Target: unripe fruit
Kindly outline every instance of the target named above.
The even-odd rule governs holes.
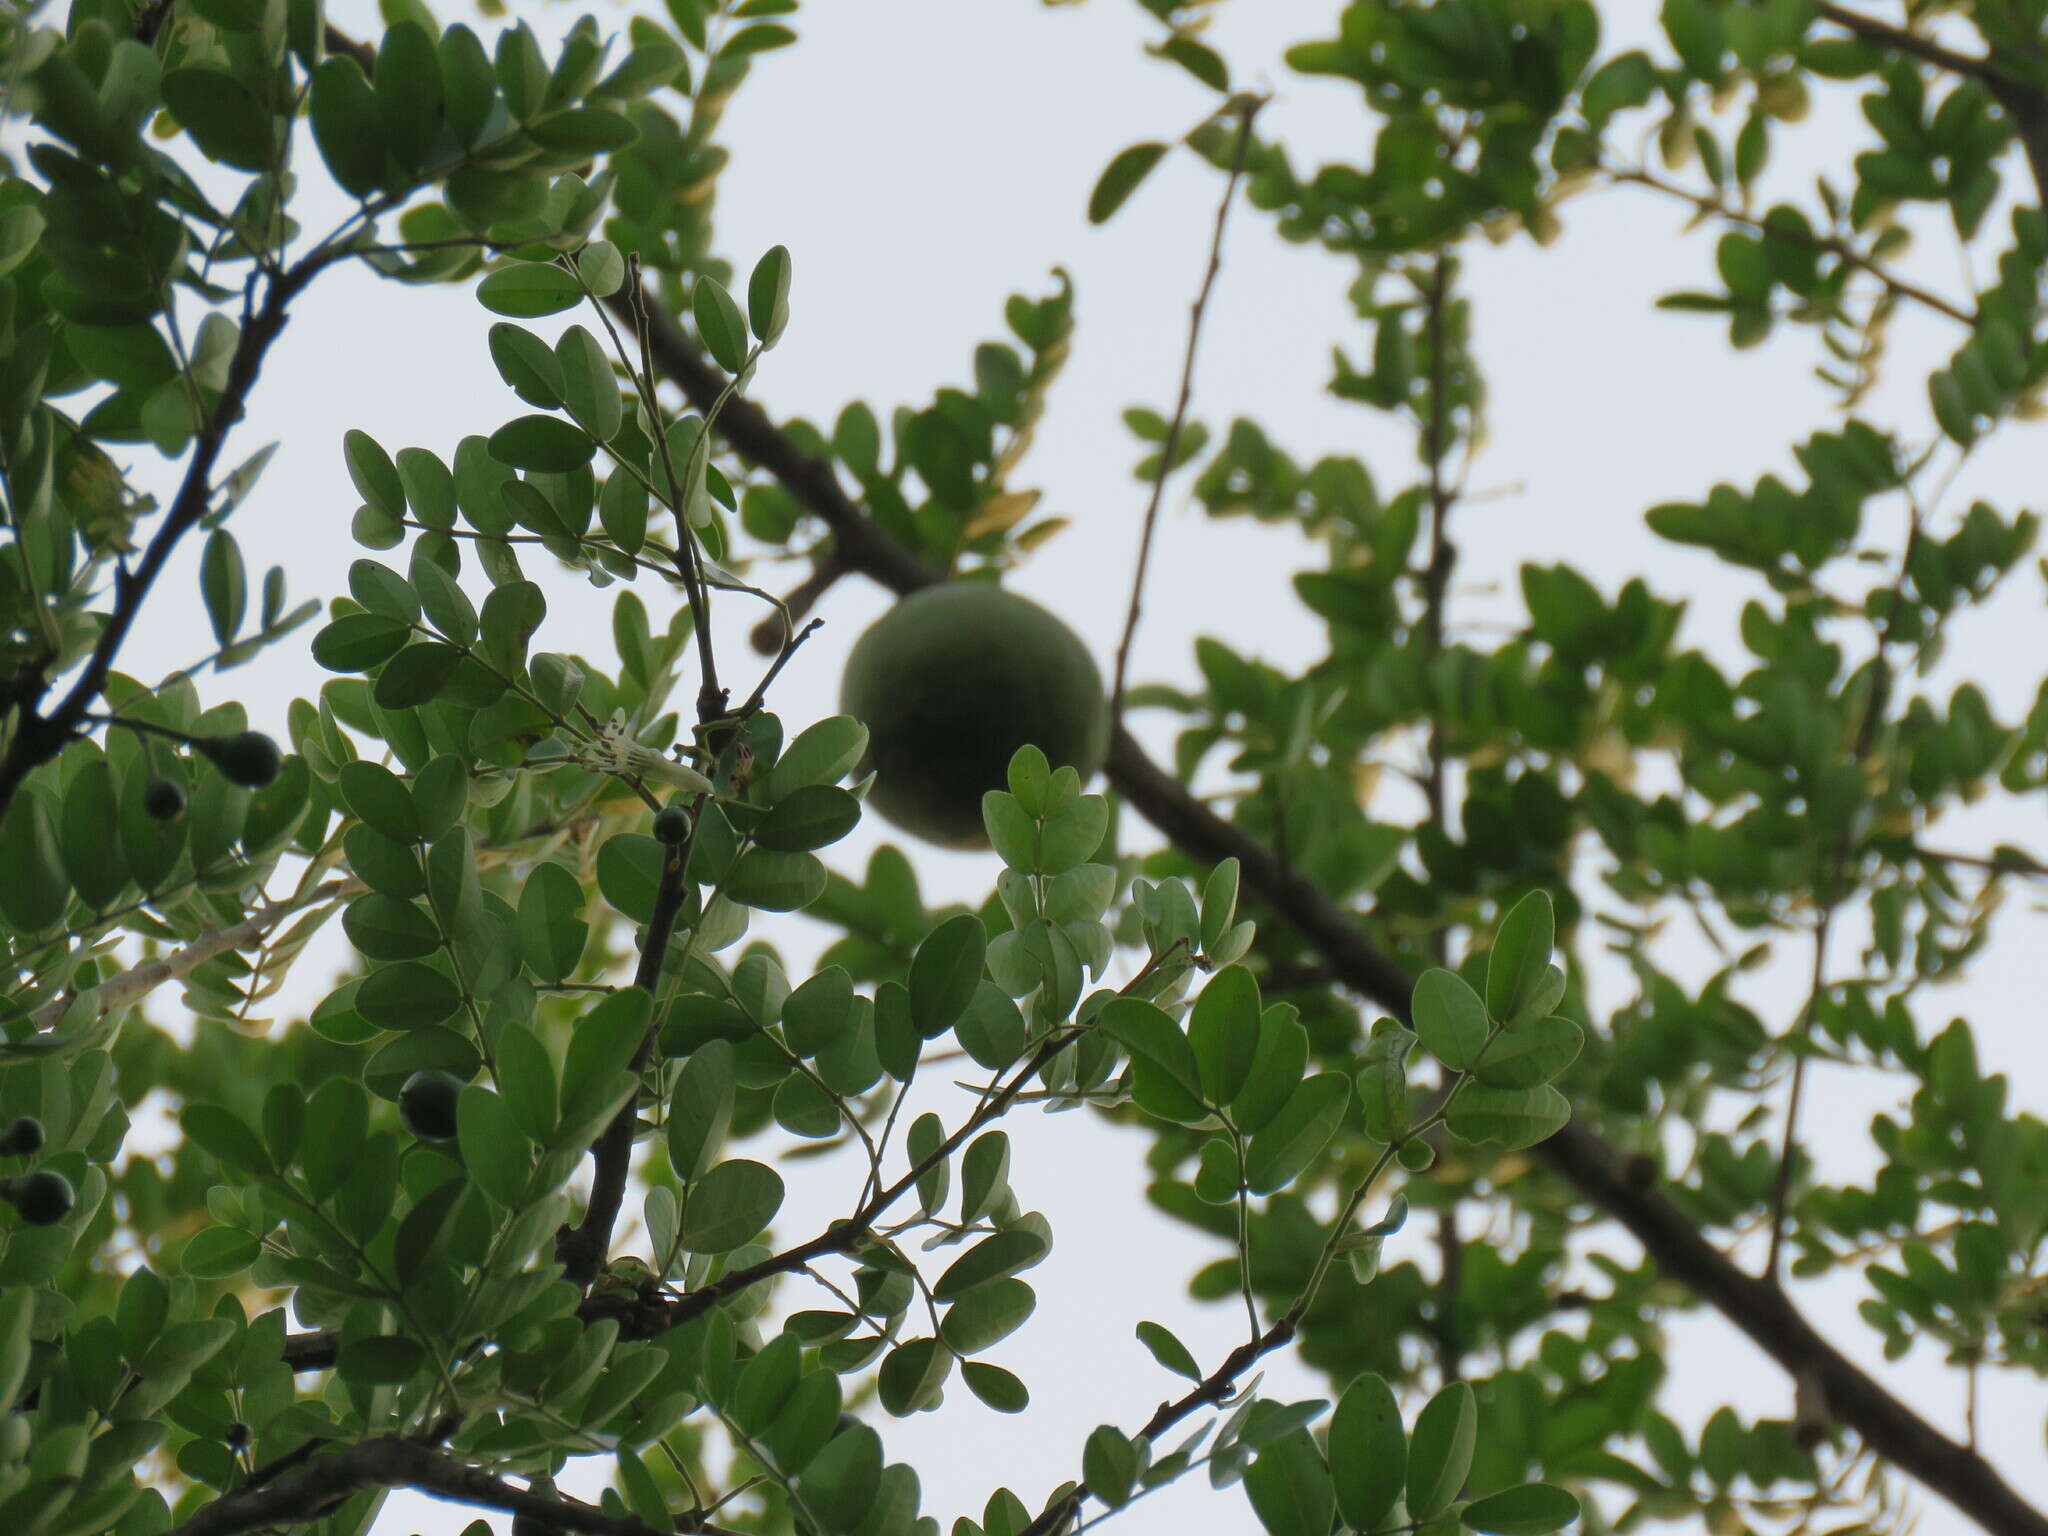
[[[423,1069],[412,1074],[403,1085],[398,1101],[402,1120],[414,1136],[422,1140],[444,1141],[457,1135],[457,1102],[464,1086],[463,1080],[443,1069]]]
[[[1110,724],[1100,675],[1084,644],[1063,622],[1028,599],[983,582],[959,582],[924,589],[904,599],[858,639],[848,659],[840,707],[866,724],[871,736],[862,770],[877,774],[868,801],[896,826],[945,847],[986,848],[981,799],[986,791],[1004,788],[1011,756],[1026,743],[1038,746],[1054,766],[1074,766],[1086,781],[1102,766]]]
[[[157,777],[149,780],[142,791],[141,802],[145,813],[153,819],[162,822],[174,821],[182,815],[186,807],[186,798],[182,787],[173,780]]]
[[[230,1422],[225,1432],[224,1442],[229,1450],[239,1452],[249,1445],[251,1437],[249,1427],[240,1421]]]
[[[46,1138],[41,1123],[33,1117],[23,1116],[18,1118],[0,1134],[0,1155],[9,1157],[30,1155],[41,1149]]]
[[[219,736],[194,738],[191,749],[207,758],[231,783],[250,788],[260,788],[273,782],[282,767],[283,756],[274,740],[262,733],[251,730]]]
[[[16,1208],[23,1220],[30,1225],[47,1226],[57,1223],[70,1213],[76,1203],[72,1186],[61,1174],[49,1169],[39,1170],[7,1180],[0,1187],[0,1191]]]
[[[676,803],[670,803],[663,806],[656,814],[653,821],[653,835],[664,844],[670,846],[679,846],[688,839],[691,829],[691,819],[685,807]]]

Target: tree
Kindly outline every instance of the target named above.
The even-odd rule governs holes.
[[[9,955],[0,1083],[0,1524],[55,1535],[367,1530],[387,1489],[418,1488],[535,1530],[935,1533],[888,1421],[963,1399],[1020,1411],[1030,1380],[982,1357],[1030,1319],[1051,1228],[1011,1193],[1005,1118],[1037,1104],[1116,1116],[1150,1136],[1151,1200],[1215,1244],[1194,1291],[1245,1313],[1243,1342],[1216,1360],[1133,1318],[1170,1394],[1147,1422],[1077,1427],[1071,1481],[991,1496],[958,1536],[1049,1536],[1201,1471],[1271,1533],[1889,1529],[1915,1485],[1998,1536],[2048,1532],[2048,1517],[1927,1406],[1852,1357],[1932,1341],[1963,1384],[2047,1365],[2048,1135],[1928,995],[1990,945],[1998,900],[2048,868],[2013,843],[1973,851],[1949,836],[1964,801],[2020,806],[2048,785],[2048,687],[2022,721],[1928,676],[1955,624],[2021,568],[2034,515],[1942,498],[1965,455],[2040,403],[2048,100],[2041,0],[1914,5],[1900,20],[1829,0],[1666,0],[1654,48],[1605,47],[1591,0],[1352,0],[1289,53],[1291,70],[1358,86],[1360,160],[1303,170],[1205,37],[1203,0],[1145,0],[1157,56],[1215,93],[1192,129],[1115,155],[1087,199],[1101,222],[1182,149],[1214,168],[1220,200],[1173,412],[1128,411],[1149,496],[1100,794],[1026,744],[983,805],[1002,872],[979,907],[926,908],[909,859],[888,848],[857,879],[820,856],[862,817],[867,728],[850,717],[781,721],[768,705],[827,588],[996,578],[1056,531],[1016,472],[1070,343],[1071,289],[1011,297],[970,379],[889,420],[854,400],[828,429],[771,416],[747,388],[791,316],[788,252],[732,266],[713,241],[722,111],[757,59],[796,40],[794,0],[677,0],[610,39],[586,18],[550,52],[523,21],[491,38],[395,0],[378,40],[346,37],[308,0],[78,0],[57,27],[19,5],[0,18],[9,114],[29,124],[0,181],[0,613],[0,937]],[[1749,582],[1736,660],[1687,647],[1681,602],[1639,577],[1609,594],[1563,563],[1522,566],[1523,622],[1489,646],[1456,623],[1457,516],[1486,408],[1464,260],[1479,239],[1549,240],[1577,197],[1624,184],[1692,207],[1720,280],[1665,304],[1726,320],[1734,347],[1810,327],[1840,414],[1796,445],[1797,473],[1649,509],[1650,528]],[[234,526],[271,514],[241,422],[294,306],[333,269],[360,262],[399,284],[472,286],[514,404],[490,435],[403,450],[337,431],[364,555],[336,593],[317,571],[268,571],[256,607]],[[1211,435],[1191,405],[1230,218],[1343,257],[1369,348],[1338,351],[1329,390],[1412,434],[1413,473],[1330,455],[1304,466],[1253,420]],[[1299,599],[1328,626],[1327,655],[1293,674],[1211,638],[1188,693],[1127,676],[1161,499],[1183,468],[1201,507],[1307,535]],[[1862,1178],[1806,1143],[1800,1111],[1816,1062],[1903,1084]],[[1694,1308],[1742,1330],[1797,1387],[1791,1416],[1758,1415],[1746,1383],[1674,1381],[1661,1340]],[[1765,166],[1820,93],[1856,95],[1874,138],[1807,196],[1761,206]],[[176,553],[195,544],[213,655],[165,672],[127,645]],[[1954,331],[1911,426],[1864,418],[1891,321],[1911,312]],[[860,1147],[867,1179],[815,1230],[781,1219],[795,1142]],[[544,581],[565,570],[616,590],[612,656],[551,649]],[[251,727],[231,670],[267,648],[312,660],[284,744]],[[303,1020],[245,1027],[336,915],[355,963]],[[1957,296],[1907,264],[1913,235],[1940,221],[1993,279]],[[792,978],[752,915],[792,911],[836,933],[810,974]],[[1790,1017],[1745,1006],[1743,976],[1776,959],[1810,977]],[[758,658],[714,645],[713,598],[766,605]],[[1259,1363],[1286,1350],[1330,1382],[1319,1400],[1261,1396]],[[355,210],[325,234],[299,227],[304,177],[331,177]],[[164,1156],[123,1154],[152,1094],[180,1106]],[[1857,1316],[1811,1316],[1811,1279],[1860,1275]],[[1723,958],[1703,975],[1674,961],[1668,920],[1698,925]],[[963,1072],[974,1088],[902,1123],[910,1086]],[[811,572],[785,599],[746,579],[780,551]],[[161,507],[132,478],[150,453],[183,467]],[[1175,722],[1170,772],[1123,724]],[[554,1483],[595,1461],[612,1485],[593,1503]],[[178,981],[189,1028],[145,1010]],[[1627,995],[1588,988],[1604,944]]]

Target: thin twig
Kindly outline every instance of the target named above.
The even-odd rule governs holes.
[[[1970,312],[1939,294],[1898,277],[1841,238],[1816,234],[1797,225],[1771,222],[1725,204],[1712,197],[1667,180],[1644,168],[1602,165],[1608,177],[1617,183],[1638,186],[1686,203],[1700,213],[1744,228],[1768,240],[1784,241],[1810,251],[1830,255],[1873,279],[1895,298],[1913,301],[1962,325],[1971,326],[1975,321]]]
[[[1216,213],[1206,268],[1192,307],[1176,406],[1162,445],[1142,524],[1141,538],[1126,618],[1116,655],[1111,702],[1111,721],[1120,721],[1130,652],[1141,613],[1142,600],[1165,484],[1173,471],[1190,404],[1202,326],[1220,266],[1229,212],[1246,163],[1255,120],[1267,98],[1255,97],[1243,101],[1231,166]]]

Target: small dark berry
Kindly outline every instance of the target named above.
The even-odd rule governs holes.
[[[49,1226],[60,1221],[71,1212],[76,1201],[72,1186],[61,1174],[49,1169],[41,1169],[6,1181],[0,1188],[28,1225]]]
[[[399,1098],[401,1118],[412,1134],[422,1140],[441,1141],[452,1139],[457,1133],[457,1102],[464,1085],[463,1080],[441,1069],[423,1069],[412,1074],[403,1085]]]
[[[654,837],[668,846],[679,846],[688,839],[691,829],[691,819],[686,809],[678,804],[670,803],[657,812],[653,824]]]
[[[24,1116],[15,1120],[0,1136],[0,1156],[21,1156],[33,1154],[41,1149],[46,1138],[41,1123],[34,1117]]]
[[[228,1426],[224,1436],[225,1444],[230,1451],[239,1452],[249,1445],[251,1437],[249,1427],[240,1421],[234,1421]]]
[[[141,803],[146,814],[160,822],[174,821],[183,815],[186,805],[186,798],[183,790],[175,781],[159,777],[148,780],[143,790]]]
[[[193,750],[208,758],[230,782],[246,787],[259,788],[273,782],[282,766],[283,756],[275,741],[261,732],[244,731],[221,736],[197,738],[192,742]]]

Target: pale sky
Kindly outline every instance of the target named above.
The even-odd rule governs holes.
[[[1107,668],[1119,629],[1143,500],[1123,407],[1169,409],[1220,178],[1183,152],[1170,159],[1106,230],[1085,224],[1086,192],[1108,157],[1136,139],[1177,137],[1213,99],[1180,72],[1143,56],[1143,14],[1114,0],[1052,11],[1026,0],[869,0],[808,10],[797,47],[762,60],[726,119],[733,159],[719,190],[720,249],[744,271],[772,243],[794,253],[793,321],[751,391],[774,414],[828,422],[849,398],[886,410],[967,376],[974,343],[1001,335],[1004,297],[1046,291],[1055,264],[1075,277],[1078,323],[1072,358],[1017,483],[1045,488],[1044,510],[1074,519],[1014,583],[1063,615]],[[1810,333],[1783,330],[1764,347],[1734,355],[1713,319],[1654,311],[1658,293],[1712,284],[1712,231],[1684,235],[1682,210],[1635,191],[1601,191],[1566,206],[1566,237],[1546,250],[1523,240],[1470,253],[1477,350],[1488,379],[1490,440],[1471,487],[1499,493],[1460,508],[1457,621],[1514,617],[1520,561],[1571,561],[1609,592],[1634,573],[1691,604],[1683,639],[1738,667],[1733,620],[1757,588],[1646,534],[1643,510],[1790,465],[1789,446],[1834,419]],[[1027,1414],[999,1417],[956,1388],[940,1413],[879,1424],[891,1457],[917,1466],[942,1529],[1005,1483],[1032,1504],[1079,1469],[1081,1440],[1102,1420],[1134,1428],[1173,1387],[1131,1335],[1141,1317],[1166,1322],[1207,1362],[1237,1342],[1240,1314],[1186,1299],[1186,1278],[1218,1251],[1144,1205],[1143,1139],[1083,1113],[1010,1121],[1018,1197],[1051,1217],[1057,1248],[1032,1276],[1040,1312],[990,1357],[1022,1373],[1034,1395]],[[349,270],[328,275],[298,308],[227,461],[281,439],[260,491],[233,521],[252,568],[287,563],[295,599],[343,591],[354,497],[340,466],[344,429],[442,452],[524,410],[498,380],[483,344],[490,317],[465,290],[410,290]],[[1415,470],[1407,431],[1323,394],[1333,344],[1363,352],[1341,262],[1279,241],[1265,217],[1238,209],[1202,355],[1194,413],[1216,429],[1247,413],[1299,459],[1356,452],[1390,491]],[[1284,531],[1202,518],[1182,479],[1169,494],[1133,677],[1192,683],[1191,640],[1205,632],[1285,667],[1320,655],[1322,630],[1287,585],[1313,551]],[[1260,128],[1289,140],[1297,165],[1366,151],[1371,127],[1351,86],[1291,76],[1277,62],[1285,45],[1331,30],[1338,5],[1318,0],[1222,6],[1211,38],[1243,81],[1277,92]],[[1930,1034],[1952,1013],[1972,1018],[1986,1067],[2014,1071],[2030,1061],[2039,983],[2023,958],[2045,935],[2032,896],[2008,901],[2000,943],[1919,1017]],[[1724,1401],[1748,1416],[1786,1412],[1787,1382],[1726,1323],[1710,1315],[1673,1328],[1671,1410],[1695,1423]],[[1938,692],[1975,676],[2005,721],[2022,715],[2039,679],[2039,591],[2023,572],[1996,610],[1957,624]],[[1822,1330],[1937,1424],[1960,1433],[1961,1385],[1930,1350],[1886,1366],[1853,1309],[1864,1283],[1850,1276],[1801,1293]],[[773,704],[793,723],[835,712],[839,662],[886,594],[849,581],[821,608],[828,625],[779,682]],[[1809,1102],[1811,1145],[1836,1177],[1871,1166],[1867,1116],[1897,1097],[1896,1085],[1824,1072]],[[2021,1488],[2048,1502],[2039,1383],[1986,1377],[1985,1448]],[[1888,353],[1889,379],[1863,413],[1925,441],[1924,368],[1959,340],[1946,323],[1901,315]],[[1241,1491],[1212,1494],[1199,1474],[1118,1517],[1119,1531],[1257,1530]],[[1941,512],[1985,495],[2009,511],[2030,504],[2038,432],[2014,427],[1975,454]],[[319,685],[300,638],[203,693],[246,697],[258,724],[281,731],[286,701]],[[608,655],[608,597],[527,562],[553,605],[542,647]],[[1778,189],[1795,197],[1865,143],[1852,101],[1818,108]],[[845,1160],[806,1164],[777,1232],[798,1238],[829,1220],[859,1177]],[[173,664],[211,649],[201,618],[160,605],[148,615],[133,654]],[[1943,833],[1954,846],[2048,845],[2037,811],[2001,806]],[[928,899],[981,899],[994,859],[914,850]],[[376,1532],[455,1533],[475,1512],[395,1495]],[[1953,240],[1933,225],[1910,267],[1934,287],[1968,296]],[[1802,956],[1744,993],[1778,1027],[1792,1016]],[[796,919],[758,925],[800,963],[829,935]],[[830,852],[833,866],[854,873],[887,830],[873,823]],[[1943,1536],[1972,1528],[1924,1494],[1920,1531]],[[1316,1391],[1315,1379],[1275,1361],[1268,1387],[1284,1398]],[[1888,506],[1866,535],[1895,549],[1904,512]],[[1413,1230],[1388,1255],[1433,1263],[1426,1233]],[[527,6],[520,12],[552,35],[577,12]],[[2041,1113],[2048,1090],[2020,1075],[2013,1101]],[[727,605],[732,658],[756,614]],[[1138,719],[1155,752],[1170,746],[1172,722]],[[344,205],[311,174],[308,190],[338,217]],[[1617,977],[1595,972],[1599,999],[1619,1001]],[[1579,889],[1599,911],[1617,906],[1589,879]],[[816,1305],[793,1280],[778,1305]],[[1649,6],[1607,6],[1641,25]],[[644,591],[658,617],[671,594]]]

